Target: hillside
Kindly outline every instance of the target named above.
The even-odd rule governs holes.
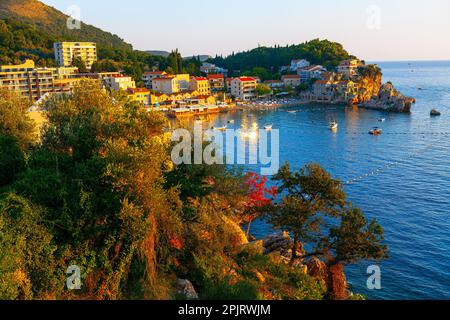
[[[149,50],[144,52],[148,53],[152,55],[159,56],[166,58],[170,55],[170,52],[166,51],[158,50]]]
[[[5,20],[19,22],[30,28],[34,29],[37,33],[46,35],[49,38],[58,40],[89,41],[97,42],[99,47],[108,48],[113,48],[125,50],[132,50],[132,46],[117,36],[90,25],[82,23],[80,30],[71,30],[67,28],[67,16],[61,12],[36,0],[0,0],[0,19]]]
[[[283,66],[289,65],[291,60],[298,59],[306,59],[313,64],[318,64],[323,65],[328,68],[336,67],[340,61],[352,57],[344,48],[341,44],[327,40],[322,40],[317,39],[297,45],[288,46],[260,47],[246,52],[234,53],[227,57],[216,57],[210,61],[225,69],[245,72],[257,68],[265,68],[268,72],[275,73]]]

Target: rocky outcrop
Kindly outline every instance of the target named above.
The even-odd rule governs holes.
[[[264,250],[263,241],[261,240],[257,241],[254,241],[244,245],[241,248],[241,252],[244,252],[250,255],[251,256],[263,255],[264,254]]]
[[[379,93],[382,86],[382,74],[378,74],[373,76],[365,76],[358,79],[356,81],[358,89],[356,98],[354,99],[354,103],[359,104],[368,102],[375,98]]]
[[[283,251],[290,250],[292,247],[292,240],[288,232],[282,232],[278,233],[272,234],[266,237],[261,241],[263,241],[264,253],[267,254],[277,251]]]
[[[284,261],[288,262],[292,259],[293,241],[288,232],[281,232],[279,233],[272,234],[263,239],[264,254],[269,255],[279,255]],[[305,255],[305,251],[301,243],[300,246],[297,250],[297,256],[301,256]]]
[[[182,279],[178,279],[177,282],[177,294],[183,298],[183,299],[190,300],[194,300],[199,299],[198,295],[194,288],[193,284],[188,280]]]
[[[383,111],[394,112],[407,113],[411,112],[412,105],[415,103],[415,99],[410,97],[406,97],[397,90],[395,88],[392,83],[388,82],[388,83],[382,85],[377,95],[368,101],[363,102],[358,105],[361,107]]]
[[[307,261],[306,265],[308,269],[308,274],[312,277],[319,281],[321,281],[325,284],[327,283],[328,279],[328,268],[326,264],[315,256]]]

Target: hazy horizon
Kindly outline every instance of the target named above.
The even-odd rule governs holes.
[[[65,13],[74,5],[79,7],[82,21],[118,35],[138,50],[153,50],[170,51],[177,48],[184,56],[199,55],[224,55],[248,50],[261,46],[288,45],[297,44],[317,38],[340,42],[350,53],[368,61],[423,61],[450,60],[450,42],[444,40],[450,30],[450,2],[446,0],[430,0],[425,3],[419,0],[406,1],[400,0],[345,0],[341,1],[319,0],[313,3],[295,0],[231,0],[223,1],[191,0],[174,0],[156,1],[134,0],[125,6],[122,1],[52,0],[42,1]]]

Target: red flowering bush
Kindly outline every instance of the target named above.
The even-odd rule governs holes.
[[[266,176],[261,176],[256,173],[251,172],[246,174],[244,184],[247,190],[247,200],[245,205],[245,209],[242,218],[243,222],[248,224],[247,233],[247,237],[250,232],[251,223],[260,216],[264,208],[272,204],[272,202],[277,196],[277,187],[267,188],[266,185],[268,180]]]

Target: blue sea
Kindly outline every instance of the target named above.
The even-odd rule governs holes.
[[[355,206],[360,207],[369,218],[376,218],[385,230],[385,241],[390,251],[390,258],[380,263],[382,274],[382,290],[371,290],[367,288],[367,267],[374,262],[366,262],[347,267],[346,271],[352,291],[363,294],[369,299],[450,299],[450,62],[384,62],[379,64],[384,74],[383,82],[391,81],[403,94],[417,98],[411,114],[391,114],[342,106],[306,105],[288,108],[299,112],[293,114],[284,109],[252,113],[241,112],[220,116],[214,120],[215,125],[224,125],[232,117],[235,121],[234,127],[238,128],[250,122],[257,122],[260,126],[270,123],[280,130],[280,163],[288,161],[295,170],[310,162],[317,162],[343,181],[355,181],[346,187],[346,192]],[[259,220],[253,227],[252,233],[259,238],[272,232],[271,226]],[[383,130],[383,135],[376,137],[368,135],[368,129],[379,125]],[[339,129],[335,134],[328,129],[328,123],[335,119],[339,124]],[[430,118],[430,111],[434,107],[442,112],[442,117]],[[386,118],[385,122],[379,123],[378,118]]]

